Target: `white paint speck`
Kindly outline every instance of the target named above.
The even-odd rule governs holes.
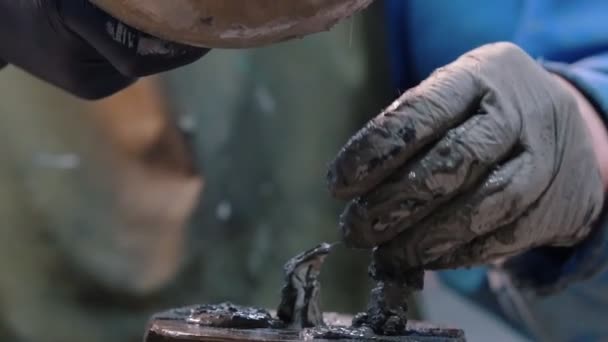
[[[35,154],[33,163],[38,167],[54,169],[66,170],[77,169],[80,165],[80,159],[79,155],[66,153],[66,154],[40,153],[36,155]]]
[[[216,215],[218,219],[222,221],[226,221],[230,219],[232,215],[232,204],[227,201],[223,201],[218,204],[218,205],[216,209]]]
[[[255,97],[258,104],[261,110],[265,114],[270,115],[275,113],[277,105],[275,100],[268,88],[262,85],[258,85],[255,89]]]

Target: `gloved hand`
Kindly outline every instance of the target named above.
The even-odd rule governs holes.
[[[575,99],[556,79],[519,48],[511,43],[498,43],[481,47],[466,54],[453,63],[437,71],[417,87],[409,91],[350,140],[330,166],[328,177],[330,189],[337,198],[352,199],[341,219],[344,240],[352,246],[366,248],[378,247],[375,252],[375,272],[394,278],[414,268],[440,269],[483,264],[499,258],[513,256],[538,246],[572,246],[586,237],[601,210],[603,201],[603,185],[597,161]]]
[[[131,84],[136,78],[169,70],[193,62],[205,54],[208,50],[164,41],[145,34],[125,25],[94,6],[87,0],[20,0],[16,1],[1,1],[0,6],[0,59],[23,69],[40,78],[83,98],[94,99],[105,97]]]

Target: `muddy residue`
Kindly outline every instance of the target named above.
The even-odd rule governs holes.
[[[255,329],[268,328],[277,326],[269,312],[263,309],[246,307],[241,306],[230,303],[223,303],[216,305],[201,305],[175,310],[174,309],[173,316],[176,320],[185,320],[187,323],[205,326],[221,328],[242,329]],[[167,320],[172,316],[165,316]]]

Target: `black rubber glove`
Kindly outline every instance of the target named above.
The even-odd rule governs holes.
[[[0,4],[0,59],[21,68],[38,77],[82,98],[93,99],[103,98],[125,88],[137,78],[169,70],[194,62],[205,54],[208,50],[164,41],[136,30],[124,24],[97,8],[86,0],[2,0]]]

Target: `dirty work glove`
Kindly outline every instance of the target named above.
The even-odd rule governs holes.
[[[125,25],[94,6],[87,0],[9,0],[0,2],[0,60],[17,66],[40,78],[82,98],[93,99],[108,96],[132,83],[136,78],[172,69],[192,62],[204,55],[207,50],[159,40]]]
[[[538,246],[572,246],[586,237],[602,208],[603,186],[595,155],[575,99],[556,79],[516,46],[509,43],[498,43],[481,47],[466,54],[453,63],[437,71],[417,87],[409,91],[350,140],[330,166],[328,177],[331,192],[339,198],[352,200],[341,217],[344,240],[354,247],[370,248],[380,246],[375,253],[376,271],[394,277],[412,268],[444,269],[487,263],[498,258],[516,255]]]

